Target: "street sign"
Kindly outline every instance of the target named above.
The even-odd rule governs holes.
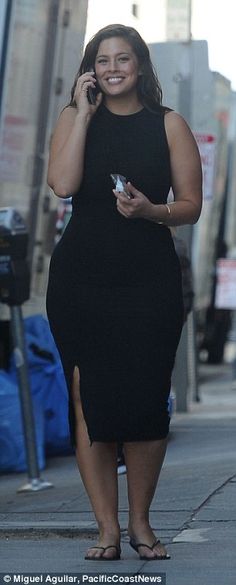
[[[215,154],[216,146],[216,136],[211,134],[199,133],[197,132],[194,134],[197,142],[200,154],[202,166],[203,176],[203,192],[204,200],[209,200],[213,198],[214,182]]]
[[[215,307],[219,309],[236,309],[236,259],[225,258],[217,260],[217,283],[216,290]]]

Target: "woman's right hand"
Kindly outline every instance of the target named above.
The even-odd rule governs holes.
[[[85,73],[78,77],[74,93],[74,98],[79,113],[82,113],[86,115],[93,115],[96,111],[102,100],[102,94],[100,91],[96,97],[96,104],[94,105],[89,103],[88,96],[88,87],[95,88],[96,86],[95,72],[91,71]]]

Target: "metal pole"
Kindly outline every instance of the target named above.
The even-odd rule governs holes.
[[[186,353],[187,341],[187,326],[185,322],[182,332],[176,356],[175,365],[172,378],[173,382],[174,389],[176,394],[176,412],[186,412],[188,408],[187,401],[188,376],[187,357]]]
[[[188,363],[189,381],[189,385],[191,389],[191,394],[193,401],[200,402],[199,386],[197,356],[196,331],[196,314],[194,308],[188,318],[187,326],[188,330],[188,345],[187,349],[188,353]]]
[[[11,327],[14,346],[14,355],[19,384],[20,399],[22,412],[22,417],[25,435],[25,443],[28,466],[29,478],[34,479],[39,478],[39,472],[36,448],[36,442],[31,395],[29,383],[24,337],[21,306],[10,306],[11,316]]]
[[[13,349],[19,385],[20,400],[21,406],[23,427],[24,431],[27,465],[29,482],[17,491],[36,491],[50,487],[53,487],[51,483],[41,480],[38,463],[36,444],[35,427],[33,413],[32,400],[28,373],[24,335],[22,312],[21,306],[10,306],[11,320],[11,331],[14,349]]]
[[[177,351],[176,362],[176,366],[177,372],[175,377],[176,387],[176,409],[182,411],[187,411],[187,396],[189,387],[191,387],[195,401],[200,401],[198,387],[197,364],[196,337],[196,329],[194,309],[193,312],[189,315],[187,323],[183,330],[179,346]],[[191,28],[191,1],[189,4],[189,21],[190,25],[189,32],[189,42],[183,46],[184,56],[184,61],[186,69],[180,77],[179,88],[179,97],[178,110],[183,116],[191,127],[192,111],[192,57]],[[191,225],[186,225],[178,228],[178,233],[184,240],[187,245],[188,251],[191,258],[192,237],[193,229]]]
[[[33,168],[31,197],[28,222],[29,228],[28,260],[31,274],[32,270],[36,231],[37,230],[38,210],[40,194],[44,171],[44,155],[50,100],[50,95],[53,77],[54,56],[55,56],[57,32],[58,28],[58,17],[60,5],[59,0],[50,0],[48,8],[48,21],[47,36],[46,40],[44,61],[42,74],[41,93],[39,102],[39,106],[35,144],[35,151]]]
[[[2,105],[2,100],[4,88],[5,73],[6,69],[7,57],[8,45],[10,26],[11,22],[12,4],[12,0],[8,0],[7,2],[5,16],[5,20],[3,37],[2,46],[2,56],[0,62],[0,113],[1,115]]]
[[[189,382],[188,361],[188,328],[186,323],[183,328],[179,345],[177,351],[175,367],[173,374],[174,383],[176,394],[176,408],[177,412],[186,412],[188,409],[187,398]],[[178,110],[190,125],[191,115],[191,93],[192,89],[191,70],[190,64],[191,60],[191,41],[183,46],[182,49],[185,53],[185,64],[188,64],[186,76],[180,76],[179,87],[179,96]],[[191,248],[192,226],[186,225],[178,228],[178,235],[183,238],[187,246],[188,252],[190,252]]]

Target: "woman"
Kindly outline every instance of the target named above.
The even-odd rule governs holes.
[[[91,560],[112,560],[120,558],[120,531],[118,519],[117,456],[117,442],[123,443],[127,472],[130,544],[144,560],[169,558],[165,548],[154,535],[149,523],[149,510],[165,454],[169,424],[167,403],[174,360],[183,322],[183,309],[180,268],[168,226],[194,223],[198,220],[201,208],[201,169],[198,151],[192,134],[182,117],[161,105],[161,89],[151,63],[148,48],[138,33],[132,28],[121,25],[110,25],[99,31],[88,44],[73,87],[70,104],[61,112],[52,140],[47,181],[58,197],[73,196],[73,211],[71,220],[53,254],[51,262],[47,298],[47,309],[51,328],[61,356],[69,392],[69,415],[71,434],[81,475],[95,514],[99,529],[99,540],[96,546],[89,548],[85,558]],[[125,192],[114,190],[110,174],[126,176]],[[165,202],[171,185],[176,199],[172,205]],[[96,95],[91,105],[91,91]]]

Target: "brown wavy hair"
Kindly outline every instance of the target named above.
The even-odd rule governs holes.
[[[146,44],[138,32],[134,28],[120,24],[111,24],[99,30],[91,39],[88,43],[85,49],[84,55],[71,90],[71,99],[68,105],[73,107],[77,107],[74,100],[74,93],[77,81],[79,76],[88,71],[95,70],[95,61],[100,44],[103,40],[114,37],[121,37],[127,41],[131,47],[137,58],[139,67],[142,72],[137,81],[137,92],[140,102],[148,109],[154,112],[159,111],[162,103],[162,91],[158,77],[154,67],[151,61],[149,50]]]

